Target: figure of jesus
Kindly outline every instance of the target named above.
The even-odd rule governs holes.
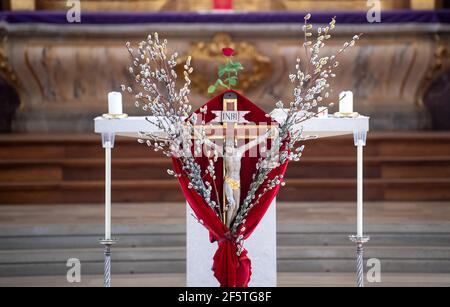
[[[239,147],[236,146],[234,140],[226,140],[225,147],[219,146],[207,138],[205,140],[205,144],[223,155],[224,167],[224,177],[223,188],[225,195],[225,199],[226,203],[225,207],[226,221],[227,226],[230,227],[238,212],[240,207],[241,187],[240,173],[241,171],[241,160],[245,153],[249,150],[265,141],[270,134],[271,129],[264,134],[245,144]]]

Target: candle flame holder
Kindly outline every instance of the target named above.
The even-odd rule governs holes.
[[[339,118],[356,118],[360,116],[361,115],[357,112],[336,112],[335,114],[334,112],[334,117]]]
[[[128,118],[128,114],[124,113],[120,114],[114,114],[106,113],[108,114],[103,114],[102,117],[106,119],[121,119]]]

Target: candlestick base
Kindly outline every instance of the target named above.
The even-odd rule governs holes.
[[[99,242],[102,245],[112,245],[110,246],[117,244],[119,240],[117,239],[100,239]]]
[[[356,269],[357,287],[364,287],[364,258],[363,254],[364,254],[363,244],[368,242],[371,238],[368,236],[363,236],[351,235],[353,236],[349,236],[349,238],[352,242],[356,243],[357,248],[356,257]]]
[[[336,112],[335,114],[334,112],[334,117],[341,118],[356,118],[360,116],[360,114],[356,112]]]
[[[362,236],[353,235],[349,236],[350,241],[354,242],[355,243],[363,243],[363,244],[368,242],[370,241],[370,237],[368,236]]]
[[[119,241],[115,239],[100,239],[100,244],[104,246],[104,287],[107,288],[111,287],[111,247],[116,244]]]
[[[121,119],[128,118],[128,114],[125,113],[121,114],[114,114],[106,113],[108,114],[103,114],[103,116],[102,117],[106,119]]]

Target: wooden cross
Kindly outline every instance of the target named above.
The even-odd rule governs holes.
[[[244,144],[248,141],[256,139],[266,134],[269,128],[271,132],[278,131],[277,129],[271,130],[279,125],[274,124],[266,125],[266,123],[260,124],[252,124],[244,118],[251,111],[238,111],[238,101],[236,93],[232,92],[226,92],[223,97],[223,110],[211,110],[217,117],[205,126],[195,126],[194,129],[200,128],[205,130],[206,136],[209,140],[224,140],[225,144],[232,144],[237,147],[237,143],[240,139]],[[225,189],[223,192],[222,214],[224,224],[227,224],[226,203]],[[272,138],[276,137],[276,133],[272,133],[267,137]],[[223,174],[226,175],[225,164],[225,160],[223,166]],[[225,146],[222,146],[223,156],[225,153]]]

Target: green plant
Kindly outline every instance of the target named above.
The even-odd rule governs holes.
[[[238,72],[244,69],[241,63],[232,61],[232,57],[235,51],[231,48],[223,48],[223,53],[227,58],[227,63],[224,65],[219,65],[218,72],[218,78],[214,84],[209,86],[208,93],[211,94],[215,92],[218,88],[223,87],[221,88],[231,89],[237,85],[238,81]]]

